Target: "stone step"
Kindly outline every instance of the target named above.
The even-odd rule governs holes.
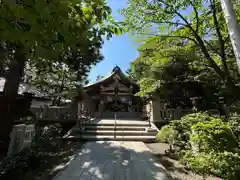
[[[150,125],[148,123],[134,124],[126,124],[120,123],[122,124],[116,124],[116,126],[127,126],[136,127],[134,126],[143,127],[147,127]],[[115,126],[115,124],[113,123],[101,123],[97,124],[91,123],[93,124],[89,123],[85,123],[85,124],[82,125],[85,126]]]
[[[93,141],[137,141],[150,142],[154,142],[156,141],[156,137],[154,136],[107,136],[99,135],[95,136],[89,135],[85,135],[81,136],[80,135],[76,136],[68,136],[67,139],[70,140],[76,140]]]
[[[113,131],[116,130],[132,131],[145,131],[146,127],[142,127],[134,126],[136,127],[128,126],[115,126],[117,127],[111,126],[83,126],[84,130],[91,130],[96,131],[100,130],[105,131],[110,130],[108,131],[113,130]],[[82,130],[78,127],[76,127],[71,130],[74,132],[78,132]]]
[[[116,124],[113,122],[111,122],[107,123],[109,122],[106,122],[102,123],[86,123],[81,126],[116,126],[114,125],[119,126],[127,126],[136,127],[134,126],[143,127],[148,127],[149,125],[149,123],[145,122],[137,123],[137,124],[133,122],[123,123],[125,122],[121,123],[116,123]]]
[[[155,136],[157,132],[155,130],[155,132],[139,131],[132,131],[126,130],[128,131],[124,130],[123,131],[119,130],[116,131],[112,130],[96,130],[98,131],[90,130],[85,130],[81,133],[84,135],[117,135],[124,136],[122,135],[129,136],[146,136],[151,135]]]

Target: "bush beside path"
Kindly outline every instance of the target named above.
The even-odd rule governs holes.
[[[228,117],[222,117],[208,114],[207,112],[199,112],[184,116],[179,120],[175,120],[162,127],[157,136],[158,141],[164,143],[168,143],[169,147],[170,153],[175,155],[181,162],[183,164],[194,173],[201,174],[204,178],[211,174],[223,179],[234,180],[240,179],[240,168],[239,131],[240,116],[236,114]]]

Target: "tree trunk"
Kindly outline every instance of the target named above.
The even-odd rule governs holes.
[[[231,0],[221,0],[221,3],[222,9],[224,13],[225,19],[227,23],[229,33],[233,48],[237,63],[239,72],[240,72],[240,39],[239,24],[237,23],[237,19],[234,10],[233,5]]]
[[[6,77],[6,79],[3,92],[1,97],[0,106],[0,153],[6,155],[8,148],[10,140],[10,136],[9,136],[12,129],[14,122],[15,118],[14,120],[15,115],[14,108],[18,94],[18,90],[22,75],[23,75],[25,59],[25,55],[22,46],[16,46],[14,57],[11,61],[9,67],[9,71]]]

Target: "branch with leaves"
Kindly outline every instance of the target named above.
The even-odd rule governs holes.
[[[222,13],[220,10],[220,5],[218,1],[212,0],[204,1],[206,0],[194,1],[186,0],[180,1],[158,0],[154,1],[136,0],[129,0],[127,8],[121,10],[121,12],[125,17],[125,23],[128,28],[134,30],[138,34],[145,34],[144,29],[147,29],[152,32],[146,32],[147,37],[152,36],[156,36],[169,37],[162,40],[171,41],[170,37],[175,38],[179,38],[179,41],[184,41],[189,43],[182,43],[188,46],[192,46],[194,44],[199,47],[203,56],[207,59],[209,65],[219,76],[223,82],[226,82],[227,86],[235,87],[234,82],[235,77],[228,71],[227,60],[226,51],[226,43],[230,40],[227,38],[228,34],[225,23],[222,18]],[[220,48],[213,47],[210,42],[212,37],[216,37]],[[161,28],[160,32],[156,31]]]

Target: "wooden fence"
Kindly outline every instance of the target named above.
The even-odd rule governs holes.
[[[31,107],[31,110],[35,115],[39,121],[48,123],[55,122],[76,122],[78,118],[77,108],[76,110],[66,107],[52,107],[46,106],[44,107]],[[183,109],[179,108],[175,109],[165,108],[154,110],[156,109],[151,109],[158,112],[154,112],[155,116],[153,120],[153,122],[162,122],[172,120],[178,120],[182,117],[187,114],[193,113],[193,109]],[[118,112],[118,118],[122,117],[129,118],[134,117],[136,116],[132,116],[137,113],[135,112]],[[92,113],[93,118],[94,117],[103,117],[109,115],[109,117],[115,118],[114,117],[114,113],[110,112],[105,112],[105,114],[99,115],[98,116],[98,112]],[[210,112],[214,114],[218,114],[218,110],[210,110]],[[88,116],[87,114],[84,116]]]
[[[175,109],[165,108],[167,109],[160,109],[158,113],[158,118],[154,121],[157,122],[163,122],[171,120],[180,120],[182,116],[195,112],[191,109],[183,109],[179,108]],[[218,110],[213,109],[208,111],[211,113],[214,114],[219,114]]]
[[[169,109],[161,109],[160,112],[160,120],[165,120],[163,121],[171,120],[175,120],[179,119],[183,116],[187,114],[188,114],[192,113],[192,109],[171,109],[167,108]]]
[[[77,112],[72,109],[71,109],[67,107],[52,107],[46,106],[44,107],[31,107],[31,112],[33,112],[38,120],[43,121],[49,122],[70,121],[76,121],[77,119]]]

